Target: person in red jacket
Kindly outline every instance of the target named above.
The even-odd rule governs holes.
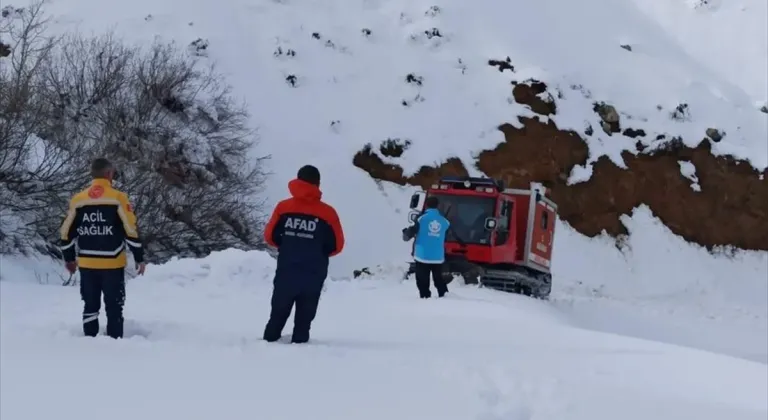
[[[278,249],[277,266],[273,284],[270,317],[265,327],[263,338],[270,343],[281,339],[282,332],[293,308],[295,306],[294,325],[292,339],[292,343],[303,343],[308,342],[311,324],[315,317],[322,289],[328,272],[329,258],[339,254],[344,246],[344,236],[341,224],[335,209],[321,200],[322,194],[319,188],[321,175],[315,166],[307,165],[298,170],[297,178],[289,182],[288,187],[292,197],[279,202],[273,212],[264,232],[265,240],[269,245]]]

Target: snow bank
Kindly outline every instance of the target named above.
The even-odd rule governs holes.
[[[698,348],[768,364],[768,255],[764,253],[709,254],[705,249],[693,246],[673,234],[645,208],[641,206],[625,223],[633,234],[619,246],[609,237],[586,238],[558,221],[553,271],[554,279],[553,292],[549,303],[541,303],[552,308],[546,316],[568,325]],[[144,293],[174,300],[180,288],[200,299],[234,299],[231,305],[251,307],[254,301],[270,294],[275,262],[266,252],[233,250],[214,253],[205,259],[177,259],[162,265],[150,265],[145,276],[129,280],[129,301],[135,293]],[[66,277],[62,266],[45,258],[35,259],[1,256],[0,261],[0,278],[4,281],[60,284]],[[330,278],[327,287],[337,293],[347,290],[394,288],[400,287],[407,266],[402,260],[367,266],[370,273],[353,280],[351,273]],[[513,304],[531,309],[535,317],[542,317],[540,302],[518,301],[514,295],[484,291],[482,301],[492,306]],[[172,316],[163,305],[144,309],[162,319]],[[474,286],[462,286],[458,280],[451,285],[451,290],[476,290]],[[203,316],[199,322],[211,325],[211,329],[226,328]],[[498,316],[493,309],[479,307],[489,317]],[[413,276],[405,282],[413,289]],[[396,302],[391,310],[402,310]],[[71,311],[78,311],[74,301]],[[232,297],[233,288],[240,291]]]
[[[419,300],[414,285],[385,278],[332,282],[323,294],[310,345],[268,344],[258,339],[269,312],[271,260],[263,253],[231,250],[199,260],[181,260],[149,268],[147,275],[129,281],[126,305],[126,338],[117,342],[105,337],[90,340],[80,336],[80,305],[76,289],[6,281],[0,282],[0,398],[0,417],[21,420],[55,416],[95,419],[108,411],[113,419],[162,418],[208,419],[217,416],[238,418],[256,413],[274,420],[361,418],[376,420],[438,418],[448,420],[522,418],[597,420],[621,418],[630,420],[696,418],[704,420],[763,419],[768,412],[768,366],[685,348],[573,328],[563,314],[542,301],[467,287],[455,288],[447,299]],[[89,388],[90,410],[82,410],[82,389],[95,382],[102,385]]]
[[[554,283],[552,302],[572,317],[575,323],[584,327],[693,346],[768,363],[768,252],[735,252],[731,256],[727,250],[712,255],[704,248],[692,245],[670,232],[644,205],[623,221],[631,233],[626,242],[617,245],[616,241],[606,236],[588,240],[563,223],[557,225],[553,262]]]

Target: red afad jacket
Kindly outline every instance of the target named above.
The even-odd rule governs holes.
[[[337,213],[333,207],[321,201],[322,194],[319,187],[298,179],[293,179],[288,186],[292,197],[279,202],[275,208],[264,232],[266,242],[279,250],[277,265],[277,277],[295,277],[298,282],[301,278],[323,280],[327,277],[327,271],[330,257],[337,255],[343,250],[345,242],[343,230]]]

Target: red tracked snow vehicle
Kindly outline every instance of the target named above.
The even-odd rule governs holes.
[[[530,189],[505,189],[503,182],[487,178],[459,177],[445,177],[425,191],[417,192],[411,197],[409,219],[413,223],[422,212],[426,196],[438,196],[440,212],[451,222],[452,231],[465,243],[461,246],[453,236],[446,237],[446,259],[443,270],[446,282],[450,282],[457,273],[469,284],[478,284],[495,289],[545,298],[551,293],[551,260],[557,205],[545,196],[545,189],[532,182]],[[408,274],[415,271],[413,262]]]

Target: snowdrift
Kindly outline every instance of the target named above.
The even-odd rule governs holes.
[[[77,289],[8,281],[0,281],[0,360],[2,364],[0,417],[19,420],[55,416],[95,419],[107,412],[116,419],[183,417],[195,420],[214,417],[291,419],[309,417],[320,419],[359,418],[526,419],[638,419],[721,418],[762,419],[768,412],[767,365],[691,349],[572,327],[562,313],[541,301],[469,287],[458,287],[448,299],[425,301],[415,298],[414,285],[383,277],[327,283],[310,345],[268,344],[258,339],[267,315],[274,260],[260,252],[225,251],[200,260],[181,260],[149,267],[147,276],[132,279],[128,287],[126,339],[115,341],[105,337],[81,338]],[[101,383],[89,389],[89,410],[83,410],[83,385]]]

